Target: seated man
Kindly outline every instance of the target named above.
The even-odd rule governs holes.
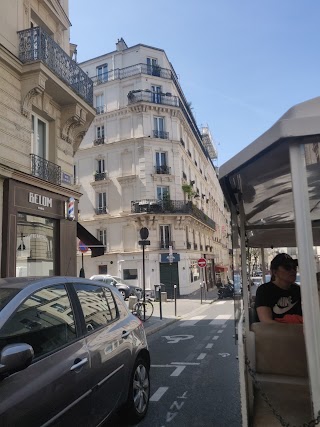
[[[271,272],[271,282],[265,283],[258,287],[256,294],[255,303],[256,312],[260,322],[271,323],[277,322],[288,323],[303,323],[301,300],[300,286],[295,283],[298,262],[286,253],[280,253],[272,260],[270,268]]]

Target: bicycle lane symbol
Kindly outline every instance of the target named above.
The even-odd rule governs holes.
[[[180,342],[181,341],[188,340],[194,338],[194,336],[192,335],[174,335],[172,336],[161,336],[166,339],[167,339],[167,343],[170,344],[175,344]]]

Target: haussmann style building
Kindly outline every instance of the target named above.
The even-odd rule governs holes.
[[[40,275],[76,275],[76,253],[77,235],[91,245],[97,240],[77,223],[77,207],[80,194],[73,187],[73,157],[95,114],[93,106],[93,82],[72,58],[76,47],[69,42],[68,0],[3,0],[0,4],[0,230],[1,277]]]
[[[224,204],[224,199],[217,177],[218,171],[213,162],[217,157],[217,152],[208,127],[198,128],[189,104],[184,95],[177,76],[164,50],[140,44],[128,48],[124,40],[120,39],[116,44],[117,50],[79,64],[85,73],[94,80],[94,103],[96,115],[75,156],[74,177],[76,190],[82,193],[79,205],[79,220],[106,248],[106,255],[90,259],[90,251],[83,256],[86,276],[108,273],[142,285],[143,265],[140,229],[148,228],[150,245],[145,246],[145,284],[147,289],[154,289],[154,285],[163,283],[169,297],[175,284],[179,294],[188,294],[198,288],[203,278],[209,286],[213,286],[217,277],[230,275],[230,216]],[[198,266],[198,259],[205,257],[208,265],[201,271]],[[81,266],[81,257],[78,253],[78,270]]]

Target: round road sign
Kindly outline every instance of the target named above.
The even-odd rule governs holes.
[[[83,253],[85,253],[90,249],[81,241],[79,241],[79,251]]]
[[[201,269],[202,268],[206,267],[207,263],[206,259],[205,258],[201,258],[199,259],[198,260],[198,265]]]

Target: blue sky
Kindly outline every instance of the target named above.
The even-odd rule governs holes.
[[[115,50],[116,39],[123,37],[128,46],[141,43],[164,49],[178,74],[181,85],[188,100],[192,105],[194,114],[199,126],[208,124],[216,142],[219,154],[218,166],[224,163],[268,129],[273,123],[293,105],[319,95],[320,81],[320,46],[319,35],[320,1],[313,0],[164,0],[160,2],[152,0],[122,0],[114,3],[109,0],[69,0],[71,26],[71,42],[78,44],[78,62]]]

